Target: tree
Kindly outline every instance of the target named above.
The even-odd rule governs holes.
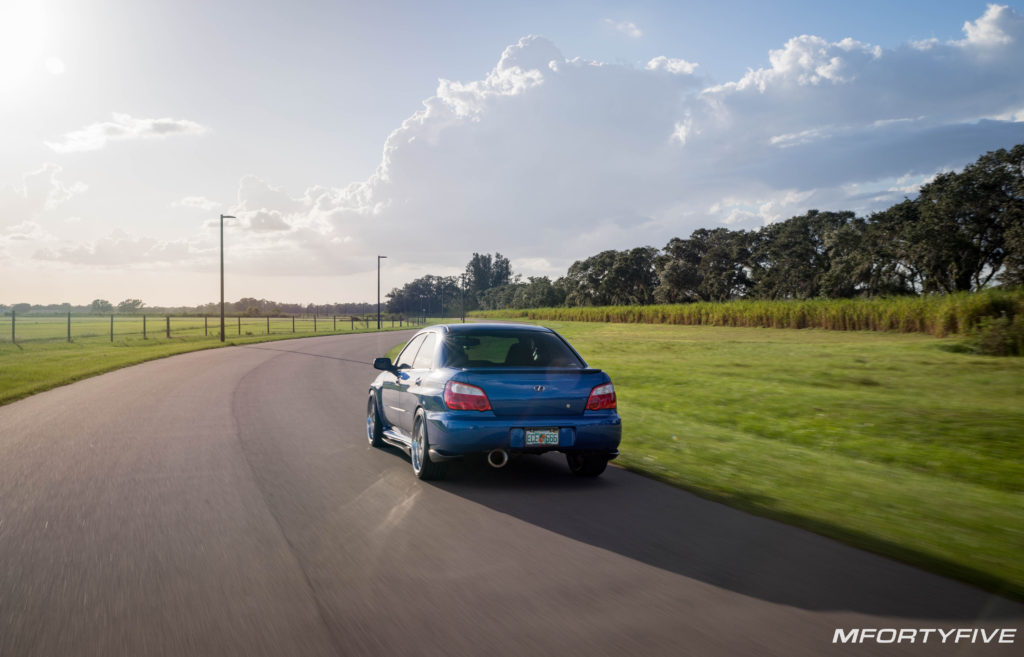
[[[513,308],[534,308],[558,306],[564,304],[566,293],[560,283],[552,283],[548,277],[529,277],[527,283],[515,282],[505,285],[488,289],[481,294],[479,300],[481,309],[487,310]]]
[[[700,264],[702,257],[698,244],[691,239],[672,238],[663,250],[663,253],[655,258],[655,269],[660,283],[654,292],[657,301],[663,303],[678,303],[699,300],[701,283]]]
[[[864,248],[870,261],[870,272],[867,279],[867,295],[917,294],[923,287],[923,275],[916,262],[913,243],[908,239],[909,232],[905,227],[919,220],[918,207],[914,201],[906,200],[881,212],[875,213],[868,218],[864,238]]]
[[[528,284],[518,284],[513,302],[513,308],[532,308],[561,306],[565,300],[565,290],[557,284],[552,283],[548,276],[528,277]]]
[[[751,276],[755,295],[762,298],[779,299],[795,298],[802,299],[815,297],[822,293],[822,280],[831,267],[830,235],[854,219],[853,212],[822,212],[811,210],[804,215],[793,217],[785,221],[772,224],[761,229],[755,237],[750,256]]]
[[[621,305],[651,304],[655,298],[653,294],[658,282],[653,260],[659,251],[653,247],[637,247],[630,250],[617,252],[604,282],[605,292],[611,304]]]
[[[614,263],[617,252],[612,250],[607,250],[584,260],[577,261],[572,264],[563,280],[567,293],[567,303],[572,306],[606,305],[610,303],[604,282]]]
[[[101,314],[106,314],[113,311],[113,306],[109,301],[101,299],[96,299],[92,301],[90,308],[91,312]]]
[[[922,290],[926,292],[951,292],[984,289],[1002,270],[1001,281],[1010,282],[1021,279],[1021,258],[1018,242],[1024,220],[1024,171],[1024,145],[1018,145],[1010,151],[1002,150],[987,153],[958,173],[944,173],[922,187],[919,196],[912,202],[917,213],[905,212],[901,231],[907,259],[922,276]]]
[[[132,314],[136,313],[145,305],[144,302],[138,299],[125,299],[117,305],[117,312],[125,314]]]
[[[999,277],[1000,282],[1006,285],[1024,286],[1024,144],[1013,147],[1010,151],[999,150],[991,156],[1001,162],[1003,185],[1000,190],[1006,201],[1007,208],[1003,216],[1004,224],[1004,241],[1005,251],[1004,268]]]
[[[443,277],[428,275],[411,281],[401,288],[395,288],[386,295],[388,312],[410,315],[430,314],[449,316],[460,312],[462,293],[458,283],[458,278],[453,276]]]
[[[712,229],[697,229],[686,241],[674,237],[664,248],[663,253],[655,258],[655,269],[659,283],[654,295],[659,302],[676,303],[692,301],[722,301],[742,296],[749,285],[746,266],[749,255],[749,234],[744,231],[731,231],[725,228]]]
[[[654,266],[658,250],[653,247],[638,247],[627,251],[608,250],[584,260],[574,262],[562,280],[566,290],[566,302],[570,305],[584,305],[643,304],[652,302],[658,281]]]
[[[488,290],[510,284],[514,279],[509,259],[496,252],[493,257],[489,254],[474,253],[465,270],[466,275],[467,303],[470,307],[480,307],[480,299],[482,294]]]

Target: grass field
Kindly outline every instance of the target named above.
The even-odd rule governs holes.
[[[10,316],[0,318],[0,405],[50,388],[144,361],[186,352],[223,346],[310,336],[372,331],[376,328],[375,321],[359,324],[338,318],[337,323],[331,318],[296,318],[292,333],[292,318],[271,318],[269,335],[266,318],[230,318],[226,323],[226,343],[219,342],[219,318],[211,318],[205,325],[202,317],[170,318],[171,338],[167,338],[167,320],[163,317],[147,317],[145,339],[141,317],[115,317],[114,340],[109,340],[110,317],[72,317],[72,342],[67,342],[67,317],[16,317],[17,344],[10,341]],[[385,331],[409,328],[408,324],[392,327],[390,321],[385,321]]]
[[[179,338],[215,337],[219,335],[219,317],[187,316],[168,317],[164,316],[115,315],[111,326],[111,316],[72,315],[69,322],[67,315],[53,316],[24,315],[14,318],[15,341],[20,344],[45,340],[66,340],[70,336],[71,340],[110,337],[112,328],[114,339],[122,338],[159,339],[168,337]],[[300,317],[228,317],[225,323],[225,334],[227,339],[258,336],[302,335],[318,333],[339,333],[375,327],[376,317],[352,320],[348,317],[323,317],[304,316]],[[10,315],[0,316],[0,343],[12,341],[12,319]],[[397,327],[398,321],[384,319],[384,327]]]
[[[916,334],[560,322],[538,322],[560,331],[592,364],[609,372],[616,386],[624,428],[620,465],[746,510],[772,517],[1020,599],[1024,594],[1024,359],[981,357],[955,352],[955,341]]]

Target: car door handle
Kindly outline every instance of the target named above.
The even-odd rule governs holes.
[[[417,378],[415,381],[415,385],[417,385],[417,386],[421,384],[422,378]]]

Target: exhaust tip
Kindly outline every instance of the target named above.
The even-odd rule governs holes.
[[[496,469],[499,469],[503,467],[508,463],[509,458],[508,451],[501,449],[494,449],[487,454],[487,461],[490,466]]]

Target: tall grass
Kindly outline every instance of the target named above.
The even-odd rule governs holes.
[[[516,309],[473,312],[472,316],[487,318],[521,318],[536,320],[664,324],[771,328],[892,331],[907,333],[918,332],[941,337],[953,334],[966,334],[977,327],[983,318],[1024,316],[1024,289],[993,289],[972,293],[910,297],[859,299],[761,300],[746,300],[667,305]]]

